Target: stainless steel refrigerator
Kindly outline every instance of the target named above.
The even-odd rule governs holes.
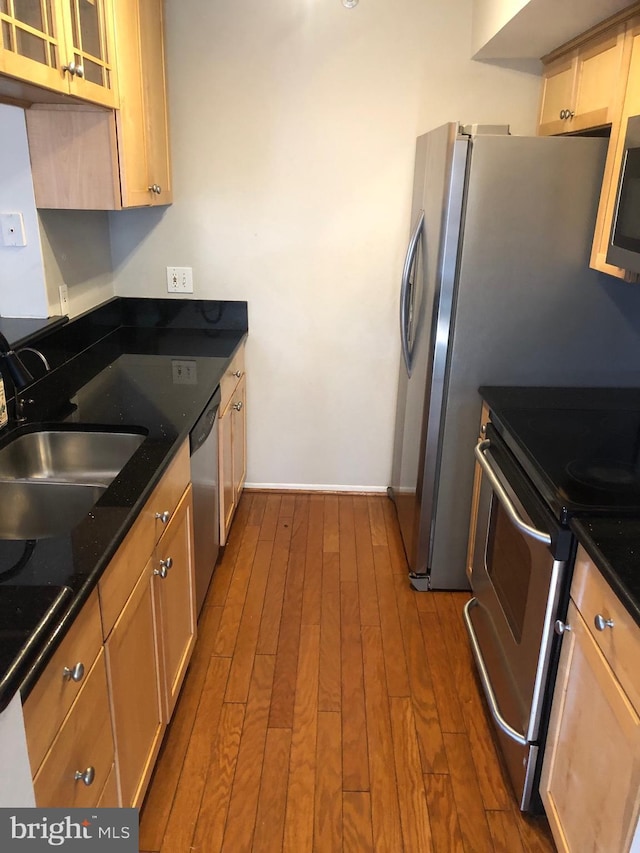
[[[417,139],[410,236],[402,278],[400,297],[401,358],[392,477],[388,493],[395,502],[413,586],[419,590],[468,588],[465,568],[474,464],[473,452],[481,414],[480,385],[638,385],[640,381],[640,289],[588,269],[588,263],[607,140],[594,138],[512,136],[498,128],[463,128],[451,122]]]

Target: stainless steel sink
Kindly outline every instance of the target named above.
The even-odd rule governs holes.
[[[49,430],[27,433],[19,436],[0,450],[0,481],[44,481],[77,485],[88,484],[106,487],[110,484],[144,440],[144,436],[136,433]]]
[[[96,503],[107,486],[83,485],[45,481],[0,481],[0,538],[17,540],[46,538],[65,534],[78,524]]]

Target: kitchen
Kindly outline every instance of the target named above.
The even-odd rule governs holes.
[[[362,0],[356,9],[346,10],[337,2],[265,11],[259,3],[239,13],[212,9],[208,3],[167,4],[167,44],[175,197],[172,207],[111,213],[42,212],[46,285],[33,260],[34,292],[10,287],[22,270],[11,269],[16,250],[2,248],[2,315],[21,314],[18,299],[46,300],[57,309],[57,279],[67,281],[73,316],[112,296],[164,296],[166,265],[193,265],[196,297],[248,300],[250,316],[247,356],[250,366],[250,405],[248,409],[249,485],[383,490],[387,486],[398,356],[396,337],[396,282],[408,225],[406,209],[417,133],[455,118],[510,124],[515,133],[535,133],[540,78],[511,63],[515,68],[469,61],[470,3],[439,5],[415,2],[399,8]],[[22,203],[0,197],[6,210],[24,209]],[[14,171],[8,160],[0,194]],[[327,411],[349,412],[346,417],[327,417]],[[614,11],[606,3],[600,18]],[[567,39],[561,34],[547,48]]]

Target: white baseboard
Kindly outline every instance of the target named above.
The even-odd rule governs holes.
[[[321,484],[323,485],[312,484],[266,483],[253,483],[245,482],[244,488],[248,490],[265,491],[286,491],[309,492],[344,493],[367,494],[386,494],[386,487],[382,486],[361,486]]]

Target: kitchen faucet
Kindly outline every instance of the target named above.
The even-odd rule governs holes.
[[[19,392],[34,381],[34,377],[19,357],[20,352],[28,351],[33,353],[41,359],[47,373],[50,371],[50,365],[45,356],[37,349],[30,347],[23,347],[16,352],[12,348],[5,336],[0,332],[0,357],[4,360],[9,375],[13,383],[14,387],[15,420],[20,423],[26,420],[24,413],[24,400],[18,396]]]

